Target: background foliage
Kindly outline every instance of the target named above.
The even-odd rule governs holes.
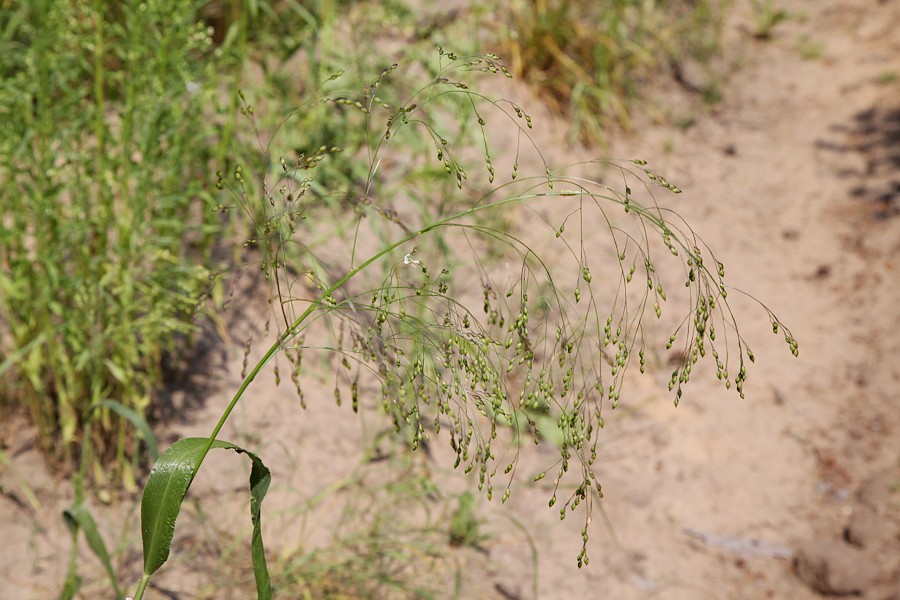
[[[503,38],[514,71],[536,86],[543,98],[569,118],[573,135],[584,141],[600,141],[611,128],[631,128],[635,111],[645,108],[646,90],[664,74],[684,84],[711,103],[720,97],[721,66],[713,60],[721,47],[722,25],[729,0],[679,0],[672,2],[621,0],[521,0],[509,4]],[[701,83],[685,81],[684,66],[688,62],[704,73]]]
[[[193,318],[208,287],[213,247],[221,225],[219,216],[207,209],[210,160],[217,154],[223,119],[209,119],[215,110],[218,74],[226,62],[214,53],[205,24],[196,21],[193,5],[165,2],[43,1],[16,3],[0,15],[2,42],[0,102],[0,195],[0,275],[3,353],[18,358],[7,376],[4,403],[26,406],[47,450],[67,460],[80,442],[86,415],[105,398],[113,399],[143,414],[162,378],[162,356],[194,330]],[[114,478],[132,487],[134,475],[127,459],[137,451],[127,423],[104,409],[92,440],[105,460],[116,456]],[[104,480],[102,469],[93,470],[98,479]]]

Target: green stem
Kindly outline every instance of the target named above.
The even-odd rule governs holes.
[[[144,574],[140,581],[133,600],[141,600],[145,590],[149,583],[150,575]]]

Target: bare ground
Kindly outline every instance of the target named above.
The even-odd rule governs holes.
[[[855,595],[875,599],[900,598],[900,346],[897,260],[900,238],[900,4],[896,0],[781,1],[795,17],[775,28],[773,40],[750,40],[748,16],[739,14],[728,28],[740,42],[742,63],[726,86],[725,100],[706,112],[684,107],[682,129],[648,123],[612,144],[611,155],[645,158],[686,192],[672,201],[728,267],[731,283],[761,299],[789,325],[800,344],[800,359],[792,359],[781,337],[770,334],[765,314],[750,302],[735,301],[740,321],[757,357],[744,399],[698,379],[676,409],[665,389],[667,371],[637,381],[609,425],[600,465],[606,500],[594,510],[589,566],[576,569],[581,523],[546,508],[548,489],[523,483],[503,508],[481,501],[481,551],[459,551],[453,560],[463,564],[463,597],[510,598],[540,598],[817,598],[823,595]],[[299,509],[295,507],[353,474],[362,457],[361,441],[383,425],[371,414],[349,420],[347,407],[335,408],[327,382],[308,411],[299,411],[294,391],[263,376],[222,437],[255,446],[273,470],[275,481],[265,516],[272,550],[327,542],[342,516],[327,504]],[[0,599],[46,598],[58,595],[70,542],[59,515],[70,499],[69,486],[47,470],[26,427],[16,427],[4,443],[13,463],[0,472],[4,493],[0,498]],[[246,597],[250,578],[242,541],[248,532],[241,495],[244,465],[216,456],[191,491],[199,503],[188,507],[177,534],[174,564],[161,572],[153,598]],[[140,559],[136,515],[127,503],[98,511],[105,539],[126,549],[119,562],[124,577],[138,578]],[[189,425],[173,426],[165,436],[206,435],[238,381],[242,359],[237,342],[228,371]],[[563,124],[536,110],[537,139],[552,164],[565,164],[581,157],[566,145]],[[453,492],[470,486],[439,453],[417,464]],[[210,556],[208,571],[197,572],[190,556]],[[81,558],[85,574],[96,575],[86,548]],[[31,506],[20,482],[34,490],[39,507]],[[509,515],[525,525],[528,535],[510,524]],[[230,587],[226,594],[213,592],[220,581]],[[658,106],[679,106],[662,95]],[[538,550],[535,564],[528,537]],[[261,327],[251,318],[244,327]]]

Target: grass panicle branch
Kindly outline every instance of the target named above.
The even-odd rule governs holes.
[[[725,267],[687,223],[657,199],[657,193],[678,194],[681,190],[640,160],[594,161],[559,170],[551,169],[534,147],[543,172],[532,177],[518,174],[519,151],[508,160],[515,166],[508,181],[494,185],[494,158],[486,151],[487,186],[469,181],[468,155],[445,138],[449,115],[472,119],[487,149],[490,124],[495,118],[513,126],[520,140],[530,141],[531,118],[515,103],[493,100],[470,89],[466,73],[509,74],[496,55],[464,57],[440,49],[440,70],[399,104],[384,101],[383,87],[394,82],[396,65],[389,67],[357,97],[345,92],[327,94],[325,103],[338,112],[358,115],[366,131],[364,147],[346,160],[369,162],[367,177],[336,199],[316,184],[316,169],[343,146],[339,140],[289,159],[270,155],[273,141],[263,145],[260,175],[239,165],[218,179],[222,210],[237,209],[251,218],[248,245],[258,249],[261,269],[272,290],[277,337],[246,375],[210,435],[191,458],[185,481],[189,486],[234,409],[260,372],[279,357],[287,358],[299,379],[301,353],[320,349],[333,354],[337,369],[335,399],[340,404],[342,381],[350,387],[353,411],[374,403],[362,390],[380,391],[382,409],[412,450],[446,430],[456,463],[488,498],[509,499],[524,442],[553,443],[559,455],[554,464],[530,478],[553,480],[549,506],[558,508],[561,520],[584,505],[583,546],[576,560],[579,567],[589,563],[587,548],[593,502],[603,494],[595,469],[604,419],[622,402],[628,368],[636,361],[643,373],[663,351],[682,344],[669,385],[676,406],[701,359],[710,358],[724,386],[743,396],[748,366],[755,360],[729,306]],[[455,202],[416,202],[414,193],[387,194],[392,146],[419,134],[434,148],[440,171],[459,189]],[[508,228],[499,218],[518,209],[531,219],[528,228]],[[241,94],[241,111],[261,141],[254,106]],[[794,355],[798,342],[767,308],[774,330],[781,331]],[[325,209],[339,205],[353,225],[335,224]],[[597,173],[597,179],[582,177],[584,171]]]

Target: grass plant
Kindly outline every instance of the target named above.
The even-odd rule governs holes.
[[[540,153],[530,142],[531,117],[514,102],[492,99],[469,88],[471,72],[511,76],[497,55],[462,57],[440,50],[441,71],[400,104],[385,103],[382,88],[390,84],[396,66],[388,67],[358,95],[334,92],[323,100],[341,115],[348,110],[362,115],[368,142],[366,184],[343,198],[352,227],[340,229],[350,237],[326,239],[344,252],[324,259],[325,251],[309,245],[315,233],[334,226],[316,217],[324,196],[311,193],[317,166],[341,147],[324,144],[311,155],[274,154],[277,132],[262,147],[262,174],[238,165],[219,175],[223,209],[242,211],[252,219],[261,268],[271,286],[277,339],[248,372],[208,438],[185,439],[162,454],[149,476],[143,500],[144,573],[134,600],[140,600],[151,578],[167,559],[180,506],[209,449],[226,443],[217,436],[257,376],[271,363],[278,379],[289,374],[303,403],[304,354],[323,350],[333,355],[339,373],[334,399],[356,412],[367,399],[360,390],[380,389],[380,408],[413,451],[444,431],[459,467],[488,499],[511,497],[523,441],[543,442],[547,420],[555,424],[556,461],[541,472],[522,475],[537,482],[549,475],[554,482],[549,503],[563,518],[584,505],[583,547],[576,560],[579,567],[588,564],[590,508],[603,491],[593,469],[605,418],[618,407],[627,369],[635,362],[644,372],[647,352],[659,347],[681,347],[669,385],[676,406],[700,359],[709,359],[724,387],[742,395],[753,356],[729,307],[724,265],[677,214],[657,202],[655,194],[681,191],[639,159],[586,163],[580,168],[614,169],[616,186],[545,165],[537,176],[517,172],[522,152]],[[380,191],[381,173],[398,138],[419,134],[431,145],[438,164],[470,203],[463,209],[451,203],[449,212],[406,213]],[[472,106],[470,127],[485,133],[488,120],[497,119],[518,132],[520,142],[508,174],[497,173],[487,136],[482,164],[475,171],[441,133],[445,124],[428,119],[443,104],[461,101]],[[478,216],[523,209],[534,217],[545,214],[538,208],[567,207],[553,217],[540,217],[527,235],[482,224]],[[259,598],[272,595],[261,537],[254,533],[252,556]],[[643,323],[667,310],[679,316],[669,338],[653,341]],[[782,334],[793,355],[798,353],[797,342],[776,316],[766,309],[773,331]],[[253,526],[258,531],[262,498],[251,475]],[[494,186],[487,192],[469,192],[468,181],[479,172]],[[256,128],[256,108],[243,94],[241,111]],[[437,233],[456,250],[456,259],[438,251]],[[499,247],[504,264],[484,258],[485,246]],[[542,258],[554,246],[563,258],[551,261]],[[588,238],[600,226],[606,241]],[[670,290],[670,271],[675,271],[679,285]]]
[[[464,492],[458,499],[446,496],[433,481],[421,456],[412,456],[394,435],[395,448],[391,455],[379,457],[379,465],[364,460],[351,475],[314,500],[339,507],[340,518],[334,528],[333,539],[324,547],[308,548],[302,542],[276,559],[273,568],[273,582],[280,596],[300,598],[440,598],[461,597],[451,591],[460,587],[464,566],[473,560],[458,549],[461,545],[472,548],[478,541],[478,522],[472,511],[471,496]],[[470,537],[459,539],[453,537],[462,518]]]
[[[566,117],[571,126],[573,137],[586,141],[602,142],[612,128],[630,129],[635,110],[641,110],[644,91],[661,72],[672,72],[678,79],[682,62],[689,61],[703,69],[705,82],[698,91],[706,100],[715,101],[720,95],[715,60],[722,50],[722,24],[729,0],[676,1],[672,2],[621,0],[598,2],[587,0],[518,0],[498,7],[497,13],[507,16],[502,38],[514,73],[534,85],[544,99]]]
[[[221,215],[208,210],[208,165],[219,149],[208,141],[220,127],[204,118],[209,106],[216,106],[213,51],[205,25],[197,23],[191,3],[40,0],[16,3],[0,12],[0,82],[0,322],[0,357],[16,359],[5,375],[5,406],[24,406],[39,431],[41,446],[70,466],[77,458],[79,445],[93,444],[97,460],[87,472],[102,490],[108,486],[135,490],[137,443],[129,422],[107,408],[94,412],[107,398],[143,415],[162,379],[161,356],[175,352],[192,335],[213,266],[211,252],[221,229]],[[91,439],[84,439],[88,417],[94,420]]]
[[[772,38],[775,29],[782,23],[791,18],[791,14],[779,6],[771,0],[753,0],[752,5],[753,34],[757,39],[764,40],[768,40]]]
[[[431,522],[403,539],[385,533],[390,511],[347,510],[367,517],[362,528],[349,528],[336,549],[290,555],[270,577],[261,535],[261,508],[271,477],[257,454],[218,438],[224,425],[264,368],[294,386],[305,408],[304,381],[325,363],[335,368],[334,401],[353,411],[381,409],[401,444],[412,451],[446,436],[456,465],[488,499],[509,500],[515,480],[553,481],[549,503],[563,518],[585,507],[579,567],[587,565],[591,508],[603,492],[593,468],[604,421],[619,405],[628,366],[646,369],[649,355],[674,347],[680,359],[668,386],[677,405],[696,365],[706,357],[723,385],[742,395],[752,355],[728,306],[724,267],[686,222],[656,197],[681,191],[639,159],[588,162],[560,170],[546,163],[529,135],[533,118],[517,103],[473,90],[473,75],[508,77],[517,71],[544,82],[576,126],[596,137],[611,118],[627,125],[630,100],[652,70],[687,54],[703,58],[716,48],[703,37],[718,26],[718,3],[616,3],[602,13],[576,2],[541,0],[512,7],[511,67],[494,55],[458,56],[444,50],[424,61],[384,67],[377,78],[364,82],[378,55],[346,56],[336,49],[343,14],[359,4],[331,1],[212,2],[39,0],[4,4],[0,17],[0,368],[7,406],[25,406],[49,453],[74,466],[75,499],[65,515],[74,542],[62,598],[78,596],[77,542],[82,533],[121,598],[114,561],[87,506],[91,479],[106,499],[113,489],[136,490],[143,449],[156,461],[144,485],[142,506],[143,572],[134,599],[142,599],[153,575],[167,561],[181,504],[210,449],[228,449],[249,456],[253,575],[259,599],[272,597],[274,585],[310,597],[336,590],[361,597],[399,588],[417,597],[437,592],[414,581],[404,563],[442,559],[432,548],[435,534],[451,545],[476,546],[482,538],[469,495],[462,494],[442,529]],[[225,303],[216,250],[224,234],[241,236],[242,251],[269,285],[275,341],[246,373],[210,436],[180,440],[157,456],[146,414],[162,376],[161,359],[189,342],[208,296]],[[377,492],[360,479],[353,491],[380,501],[427,497],[428,479],[410,475]],[[520,473],[519,455],[531,442],[551,444],[557,457],[540,473]],[[239,94],[229,92],[253,53],[264,86]],[[305,59],[309,78],[296,86],[279,66],[297,55]],[[495,149],[489,132],[495,125],[515,132],[515,149]],[[645,320],[673,317],[674,331],[660,341]],[[770,324],[796,355],[798,342],[767,308]],[[580,9],[602,26],[590,31],[571,15]],[[378,9],[408,19],[402,4],[392,3]],[[211,164],[220,168],[215,191],[208,184]],[[334,70],[347,59],[350,76]]]

